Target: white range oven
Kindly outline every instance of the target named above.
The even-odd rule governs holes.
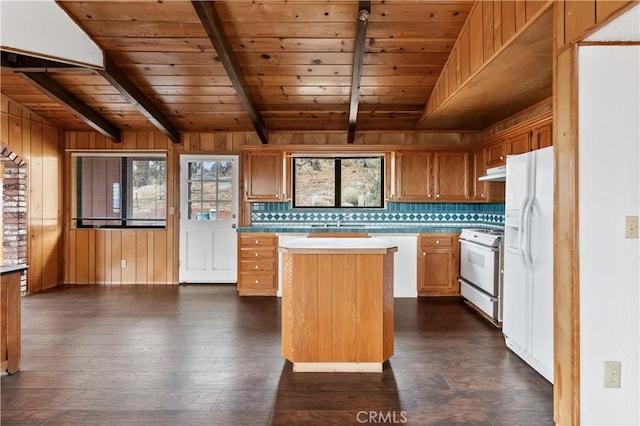
[[[503,258],[503,239],[504,231],[499,229],[489,229],[476,228],[472,229],[464,229],[459,236],[460,246],[460,274],[459,278],[461,293],[466,302],[480,311],[493,323],[500,327],[502,322]]]

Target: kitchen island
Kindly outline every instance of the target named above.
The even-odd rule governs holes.
[[[281,244],[279,249],[283,255],[282,319],[282,352],[285,358],[292,362],[294,371],[382,372],[382,364],[394,354],[393,311],[393,270],[395,245],[381,238],[300,238]]]

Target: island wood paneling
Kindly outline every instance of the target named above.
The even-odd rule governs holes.
[[[322,362],[333,363],[372,363],[383,362],[394,354],[393,334],[393,253],[378,254],[355,253],[346,251],[342,253],[312,253],[313,249],[302,252],[286,249],[283,254],[282,334],[282,353],[294,363]]]
[[[6,371],[11,374],[15,373],[20,369],[21,361],[21,301],[20,297],[21,275],[21,271],[15,271],[10,273],[4,273],[0,278],[0,372]]]
[[[31,111],[3,94],[1,95],[0,122],[0,142],[27,160],[28,174],[28,243],[27,247],[28,256],[27,291],[32,293],[56,286],[61,282],[63,267],[62,233],[63,227],[62,185],[63,179],[63,139],[59,129]]]

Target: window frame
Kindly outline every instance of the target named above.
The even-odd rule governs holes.
[[[301,154],[299,155],[293,155],[291,159],[291,184],[292,188],[291,207],[295,209],[384,209],[385,205],[385,154],[368,154],[346,155],[317,155]],[[320,160],[326,160],[330,159],[335,161],[334,174],[334,192],[335,196],[333,205],[323,206],[301,206],[296,204],[296,179],[295,162],[297,159]],[[380,160],[380,204],[375,206],[344,206],[340,205],[342,201],[342,160],[370,160],[375,159]]]
[[[144,229],[167,230],[167,218],[168,202],[167,197],[169,178],[168,173],[168,156],[166,152],[71,152],[71,180],[75,180],[72,190],[73,197],[71,211],[75,211],[75,216],[71,217],[71,227],[75,229]],[[83,196],[82,191],[82,162],[84,158],[120,159],[120,179],[119,186],[120,190],[119,203],[120,217],[109,218],[105,217],[84,217],[82,213]],[[134,179],[129,179],[134,160],[163,160],[165,164],[165,179],[164,218],[133,218],[133,213],[129,202],[128,195],[133,192]],[[100,221],[120,222],[117,224],[105,224],[101,225],[89,224],[83,224],[83,221]],[[136,225],[136,222],[158,222],[158,225],[147,224],[143,225]]]

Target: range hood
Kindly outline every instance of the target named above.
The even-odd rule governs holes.
[[[479,181],[506,181],[506,164],[505,166],[501,166],[487,169],[486,175],[478,178]]]

